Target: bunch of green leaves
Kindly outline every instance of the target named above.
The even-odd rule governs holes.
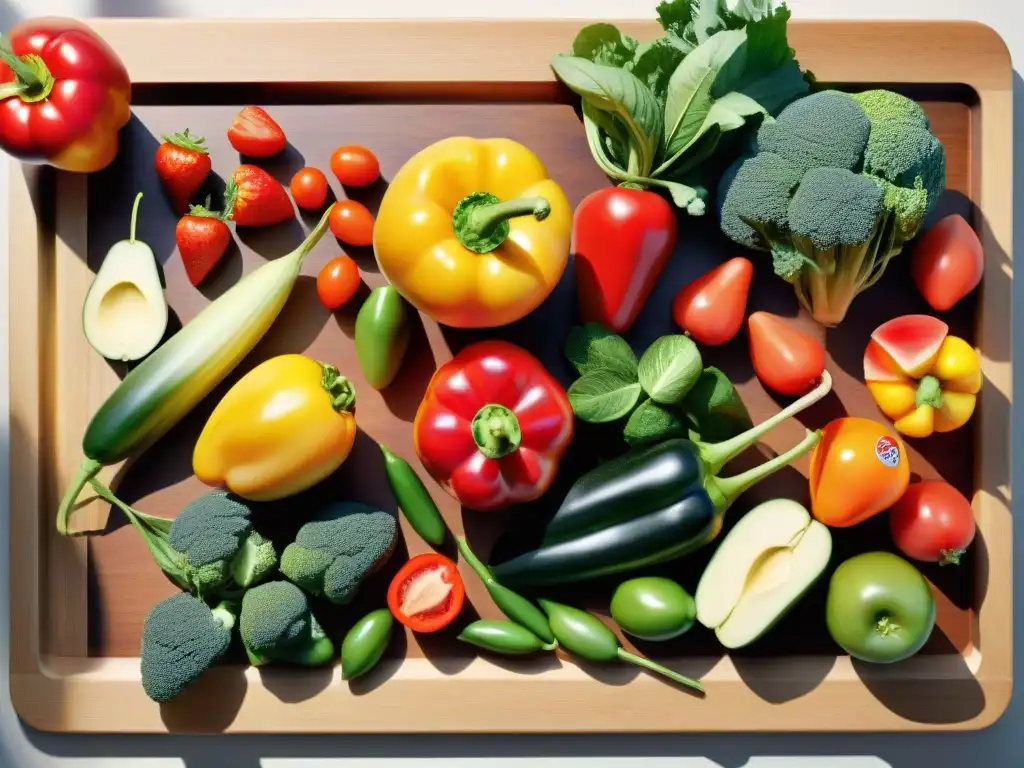
[[[726,0],[669,0],[658,5],[658,19],[666,35],[653,41],[640,43],[606,22],[590,25],[578,32],[571,53],[556,56],[551,65],[557,77],[582,98],[582,112],[588,142],[596,162],[609,177],[638,188],[659,187],[668,190],[675,204],[695,216],[704,214],[708,195],[707,168],[713,162],[724,167],[739,150],[730,139],[753,118],[776,113],[793,100],[807,93],[810,87],[787,41],[786,26],[791,14],[785,4],[773,10],[772,0],[741,0],[735,10],[729,10]]]
[[[577,419],[594,424],[622,422],[624,439],[631,446],[646,445],[681,436],[712,442],[724,440],[753,426],[746,408],[727,376],[715,367],[704,368],[699,350],[691,339],[682,335],[667,335],[656,340],[639,359],[626,341],[602,325],[591,323],[573,328],[566,341],[565,355],[581,376],[569,387],[568,396]]]

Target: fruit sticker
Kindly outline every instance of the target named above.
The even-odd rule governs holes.
[[[877,439],[875,446],[875,454],[882,463],[889,467],[894,468],[900,463],[900,449],[895,439],[889,436],[883,436]]]

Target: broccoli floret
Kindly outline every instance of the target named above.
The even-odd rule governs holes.
[[[156,702],[165,702],[171,700],[209,669],[228,649],[235,620],[233,608],[227,603],[222,603],[212,610],[202,601],[186,593],[178,593],[153,607],[144,621],[141,651],[141,670],[142,684],[147,695]]]
[[[792,103],[774,120],[767,118],[759,131],[754,154],[735,163],[721,179],[718,201],[722,231],[737,243],[772,253],[774,272],[793,284],[798,298],[822,325],[837,325],[844,317],[852,300],[880,278],[889,262],[917,233],[945,185],[946,162],[943,146],[931,132],[924,111],[908,98],[882,90],[852,96],[835,91],[822,91]]]
[[[301,527],[294,542],[286,547],[281,558],[281,571],[285,577],[312,595],[325,597],[335,604],[347,604],[353,599],[362,580],[386,562],[395,548],[397,533],[397,523],[392,515],[363,504],[348,502],[331,504],[312,520]]]
[[[232,582],[245,589],[267,577],[277,565],[277,557],[273,543],[254,531],[250,519],[251,509],[241,498],[221,490],[215,490],[195,500],[185,507],[175,520],[167,541],[173,549],[181,553],[180,565],[187,583],[200,595],[219,589]]]
[[[313,666],[327,663],[334,655],[333,643],[325,634],[310,609],[305,593],[292,583],[285,581],[272,581],[249,589],[243,597],[239,621],[240,635],[251,663],[257,666],[276,661]]]

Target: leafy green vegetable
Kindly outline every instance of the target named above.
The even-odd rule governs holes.
[[[585,374],[570,386],[567,395],[574,412],[581,420],[591,423],[606,423],[622,418],[628,414],[636,404],[641,394],[641,386],[639,382],[628,379],[611,370],[594,370]]]
[[[568,360],[581,375],[591,371],[604,369],[613,371],[630,380],[636,380],[638,363],[635,353],[624,339],[599,323],[588,323],[574,328],[570,331],[565,344],[565,352]]]
[[[658,404],[652,400],[646,400],[634,411],[628,420],[624,429],[624,439],[632,447],[656,443],[675,437],[686,436],[688,432],[687,425],[676,409]]]
[[[639,362],[638,371],[639,381],[645,393],[655,402],[668,405],[679,403],[699,379],[703,365],[700,353],[696,345],[689,337],[681,335],[669,335],[657,339],[645,352]]]
[[[752,422],[748,411],[739,394],[727,376],[719,368],[707,366],[680,406],[691,426],[691,436],[711,443],[724,441],[751,428]]]
[[[770,0],[741,0],[733,11],[724,0],[676,0],[658,5],[658,18],[666,34],[660,39],[639,43],[608,23],[591,24],[580,31],[569,54],[556,56],[551,65],[557,77],[583,98],[583,115],[589,146],[598,165],[610,178],[642,188],[654,186],[668,190],[676,204],[695,216],[704,214],[709,191],[700,171],[715,160],[731,161],[737,144],[722,137],[743,129],[754,116],[774,115],[788,103],[808,93],[809,85],[788,44],[786,29],[791,14],[785,4],[773,10]]]

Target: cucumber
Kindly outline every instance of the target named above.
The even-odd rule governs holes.
[[[316,227],[296,250],[261,267],[242,279],[204,309],[190,322],[129,373],[93,416],[83,438],[84,460],[58,510],[57,527],[60,534],[67,535],[72,506],[87,483],[96,484],[95,476],[102,468],[143,452],[170,430],[226,377],[256,345],[273,323],[286,303],[300,271],[303,260],[328,230],[329,207]]]

